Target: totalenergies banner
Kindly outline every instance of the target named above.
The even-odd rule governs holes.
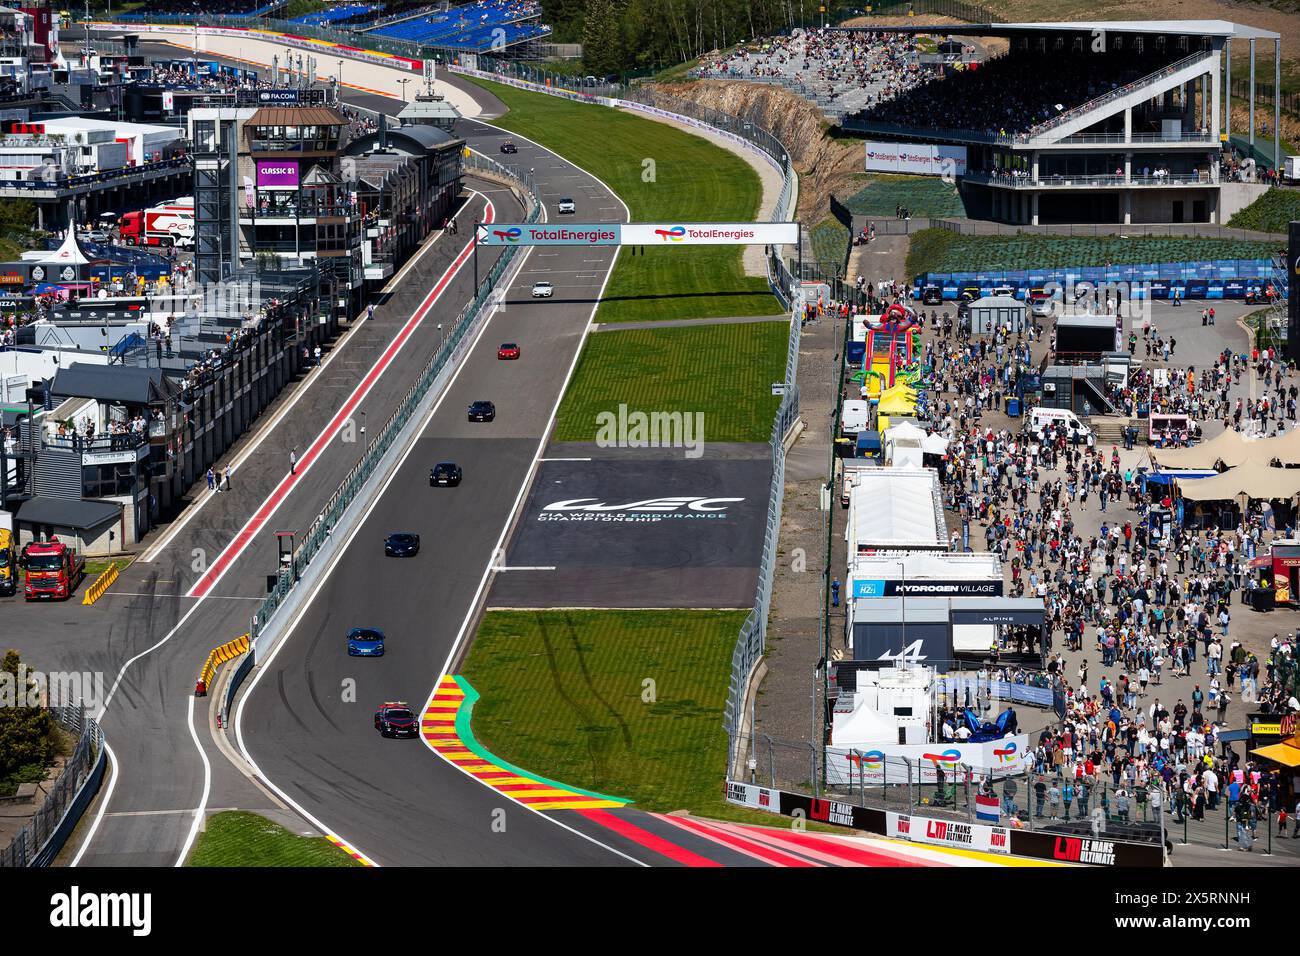
[[[967,150],[965,146],[950,146],[926,144],[867,142],[865,146],[865,170],[870,171],[930,175],[965,176],[967,169]]]
[[[793,244],[798,241],[799,230],[798,223],[639,223],[629,224],[607,223],[584,224],[572,223],[500,224],[496,223],[479,225],[477,234],[478,242],[486,246],[538,245],[640,245],[644,246],[705,245],[774,245]]]
[[[628,224],[623,227],[623,245],[784,245],[797,243],[799,238],[799,224],[794,222],[775,222],[771,223],[684,223]]]
[[[1023,734],[979,743],[938,743],[915,745],[896,745],[850,749],[833,747],[825,749],[827,783],[849,787],[909,783],[909,764],[911,783],[935,783],[942,768],[946,784],[954,783],[969,769],[974,780],[996,779],[1025,773],[1028,751],[1028,735]]]

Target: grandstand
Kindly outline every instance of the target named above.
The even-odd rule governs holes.
[[[961,63],[921,72],[842,120],[845,129],[873,140],[922,144],[958,145],[966,149],[966,171],[959,184],[971,214],[1014,224],[1067,223],[1222,223],[1266,187],[1248,182],[1230,182],[1224,171],[1236,165],[1219,144],[1231,142],[1224,76],[1231,69],[1232,46],[1246,44],[1251,66],[1251,121],[1247,144],[1253,148],[1255,56],[1257,41],[1273,41],[1275,86],[1280,86],[1280,45],[1277,33],[1223,21],[1194,20],[962,25],[961,37],[998,37],[1009,41],[1009,53],[982,63]],[[951,30],[951,27],[893,27],[887,31],[909,37]],[[881,29],[843,28],[846,34],[876,35]],[[1281,158],[1274,143],[1274,164]]]
[[[551,28],[538,22],[541,12],[540,4],[534,0],[477,0],[443,11],[425,10],[401,19],[391,19],[361,30],[366,33],[415,43],[425,46],[453,51],[478,52],[500,49],[548,35]]]
[[[300,23],[317,26],[328,26],[352,22],[382,9],[378,4],[352,3],[346,3],[334,6],[322,11],[318,11],[292,18],[289,22]]]

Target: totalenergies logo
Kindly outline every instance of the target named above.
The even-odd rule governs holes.
[[[1012,762],[1018,749],[1014,742],[1010,742],[1005,748],[994,748],[993,753],[1002,763],[1008,763]]]
[[[860,770],[867,769],[879,769],[883,764],[885,755],[880,750],[874,750],[859,754],[855,752],[848,755],[848,762]]]
[[[669,229],[657,228],[653,231],[665,241],[682,241],[686,235],[686,230],[684,226],[676,226]]]
[[[499,239],[509,242],[519,242],[523,231],[517,226],[506,229],[494,229],[493,234]]]
[[[962,755],[960,750],[950,748],[939,754],[923,753],[923,759],[931,761],[935,763],[955,764],[960,760]]]

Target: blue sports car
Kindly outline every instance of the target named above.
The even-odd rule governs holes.
[[[383,656],[385,652],[385,636],[383,632],[375,628],[354,628],[348,634],[348,656]]]

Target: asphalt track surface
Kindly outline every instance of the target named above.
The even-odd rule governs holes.
[[[428,750],[421,741],[382,740],[372,728],[372,712],[382,700],[407,699],[418,709],[436,683],[454,641],[479,597],[479,585],[537,453],[613,257],[613,249],[534,250],[391,483],[244,704],[242,727],[250,755],[266,778],[320,823],[380,864],[557,865],[628,864],[632,861],[487,789]],[[137,566],[114,587],[116,611],[100,666],[116,675],[123,661],[147,651],[127,667],[102,720],[114,756],[114,774],[97,807],[93,835],[78,861],[82,865],[174,865],[192,836],[197,806],[275,811],[284,806],[230,762],[211,739],[205,705],[190,719],[194,675],[208,649],[243,632],[276,556],[272,530],[305,528],[360,450],[334,439],[304,471],[303,455],[460,252],[485,201],[472,196],[457,236],[445,235],[394,288],[393,298],[336,351],[271,437],[234,475],[234,491],[207,505],[151,564]],[[472,291],[472,268],[465,260],[364,401],[372,429],[383,423],[437,343],[436,323],[453,317]],[[546,203],[574,195],[587,219],[620,220],[625,209],[606,189],[553,154],[521,142],[514,161],[531,166]],[[218,580],[208,571],[254,513],[282,491],[289,447],[299,449],[297,483]],[[388,656],[371,661],[347,658],[343,634],[359,622],[385,627],[391,640]],[[398,529],[421,533],[424,553],[406,561],[382,558],[381,538]],[[430,489],[428,467],[450,457],[463,466],[467,480],[457,489]],[[461,133],[482,153],[497,156],[504,133],[467,121]],[[476,183],[497,206],[497,221],[517,220],[521,213],[504,188]],[[465,405],[482,397],[498,404],[496,423],[467,423]],[[372,95],[346,93],[345,102],[392,111],[401,104]],[[558,286],[555,300],[533,301],[527,289],[543,275]],[[523,345],[522,361],[498,362],[495,348],[507,339]],[[356,703],[342,702],[344,678],[356,680]],[[193,549],[202,549],[208,560],[192,567]],[[480,269],[486,271],[492,255],[480,250]],[[88,667],[83,643],[76,664]]]
[[[635,811],[538,813],[487,788],[414,740],[382,740],[372,728],[373,707],[383,700],[404,699],[419,711],[472,622],[495,550],[524,491],[613,258],[612,249],[536,249],[379,498],[276,653],[243,696],[240,728],[249,755],[265,778],[309,818],[380,865],[810,865],[805,858],[762,845],[764,841]],[[437,344],[436,324],[455,315],[472,291],[472,270],[461,254],[473,220],[491,199],[499,222],[519,215],[506,190],[483,183],[460,214],[460,235],[437,235],[375,315],[334,345],[323,366],[269,408],[231,454],[255,448],[234,472],[234,491],[210,498],[148,563],[132,565],[97,608],[98,624],[65,607],[74,630],[33,635],[25,649],[44,667],[99,668],[118,677],[102,720],[113,756],[112,775],[92,810],[92,827],[76,858],[80,865],[175,866],[193,838],[200,813],[230,808],[260,810],[300,831],[302,822],[216,746],[207,704],[192,697],[194,676],[207,650],[243,632],[277,558],[272,530],[305,528],[359,453],[359,446],[335,439],[313,445],[360,385],[374,379],[362,404],[374,429],[385,421]],[[511,136],[520,146],[513,161],[530,166],[549,209],[560,196],[577,197],[582,220],[618,221],[624,208],[604,187],[553,154]],[[387,655],[376,660],[347,658],[344,635],[356,625],[380,626],[390,637]],[[424,546],[416,559],[384,559],[381,540],[394,529],[419,532]],[[428,468],[443,459],[457,460],[466,473],[459,489],[430,488]],[[460,131],[480,152],[495,156],[505,133],[468,121]],[[481,397],[498,405],[494,424],[468,423],[464,408]],[[557,285],[556,299],[534,302],[526,291],[541,276]],[[398,103],[371,95],[346,93],[346,103],[392,110]],[[504,340],[522,344],[521,361],[497,361],[495,348]],[[288,449],[298,448],[299,474],[286,480]],[[243,537],[247,547],[219,558],[232,541]],[[242,534],[256,514],[264,518],[253,535]],[[389,360],[381,375],[367,375],[382,356]],[[345,682],[355,682],[355,702],[345,702]]]

